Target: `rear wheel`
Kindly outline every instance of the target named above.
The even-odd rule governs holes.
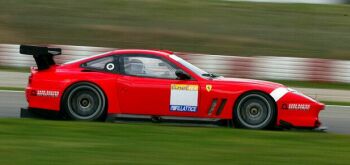
[[[234,117],[235,125],[242,128],[257,129],[265,129],[270,127],[274,124],[276,116],[276,110],[275,105],[272,99],[265,94],[264,93],[256,92],[252,92],[242,96],[238,101],[234,110]]]
[[[93,84],[85,82],[75,84],[69,88],[63,97],[62,106],[63,110],[71,119],[78,120],[98,120],[103,118],[105,113],[106,105],[106,99],[104,94],[100,88]]]

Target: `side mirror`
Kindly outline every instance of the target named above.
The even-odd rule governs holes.
[[[181,80],[187,80],[192,78],[186,73],[181,70],[177,70],[175,73],[178,79]]]

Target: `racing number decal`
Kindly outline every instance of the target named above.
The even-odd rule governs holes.
[[[171,88],[170,105],[170,111],[177,112],[197,112],[198,106],[198,85],[175,84],[174,84],[171,84]]]

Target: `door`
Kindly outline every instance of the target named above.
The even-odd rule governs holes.
[[[122,75],[118,77],[117,86],[121,108],[122,113],[127,114],[153,115],[166,116],[196,116],[198,111],[199,93],[199,87],[196,80],[192,79],[184,80],[178,80],[175,72],[181,69],[174,64],[170,62],[165,58],[152,55],[124,55],[119,59]]]

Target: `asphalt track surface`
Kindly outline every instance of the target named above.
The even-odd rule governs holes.
[[[346,134],[350,134],[350,107],[346,106],[333,106],[331,105],[326,107],[326,110],[322,111],[320,115],[321,121],[324,127],[325,125],[328,128],[326,132],[333,133]],[[27,103],[26,102],[25,97],[23,92],[9,91],[0,91],[0,118],[19,118],[19,111],[21,107],[26,107]]]

